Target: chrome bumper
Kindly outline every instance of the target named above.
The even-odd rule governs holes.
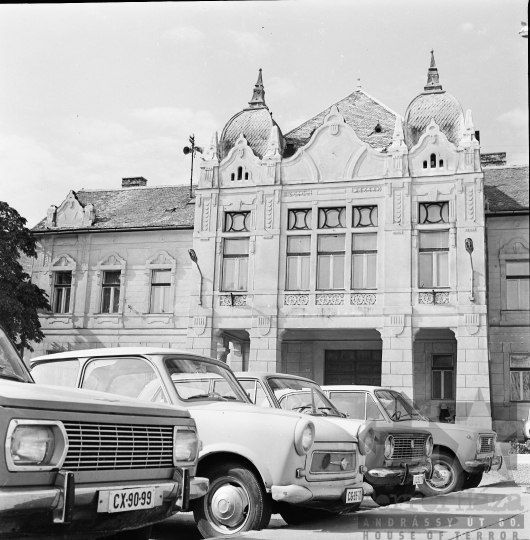
[[[293,504],[301,504],[309,501],[314,502],[327,502],[340,501],[344,493],[347,488],[363,488],[363,484],[355,481],[349,482],[341,482],[340,485],[333,485],[336,483],[319,483],[319,485],[300,485],[272,486],[271,491],[272,497],[275,501]]]
[[[470,460],[465,462],[465,466],[469,468],[477,468],[481,469],[485,472],[489,472],[491,470],[497,471],[501,468],[503,461],[503,457],[499,455],[495,455],[491,456],[483,457]]]
[[[203,496],[208,492],[209,486],[209,481],[207,478],[199,477],[193,477],[190,482],[190,492],[189,499],[191,500],[199,498]]]
[[[405,479],[408,475],[423,474],[430,478],[432,471],[432,463],[429,461],[428,463],[411,466],[400,466],[389,468],[375,468],[368,471],[367,474],[376,478],[390,479],[394,478]]]

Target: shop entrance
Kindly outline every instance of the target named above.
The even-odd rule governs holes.
[[[329,385],[348,385],[352,384],[381,386],[381,378],[382,350],[325,350],[324,384]]]

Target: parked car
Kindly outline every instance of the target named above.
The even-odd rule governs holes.
[[[199,445],[195,422],[185,408],[151,404],[95,392],[44,386],[35,383],[5,331],[0,327],[0,436],[1,440],[0,477],[0,539],[17,537],[45,539],[58,538],[95,539],[118,533],[115,537],[131,540],[148,539],[152,524],[186,508],[190,492],[190,476],[195,474]],[[195,478],[193,484],[194,495],[204,495],[209,484],[206,479]]]
[[[324,391],[340,410],[347,413],[350,419],[366,421],[366,413],[362,404],[369,400],[375,404],[380,414],[378,424],[391,424],[406,429],[412,426],[427,429],[433,435],[434,449],[431,457],[434,469],[432,477],[418,487],[423,494],[428,496],[442,494],[478,486],[482,479],[483,473],[492,470],[498,470],[502,464],[502,456],[496,454],[497,434],[489,429],[457,424],[433,422],[429,421],[415,409],[406,397],[399,392],[387,388],[370,386],[343,385],[341,386],[323,386]]]
[[[87,350],[59,353],[33,359],[33,374],[36,380],[51,380],[65,386],[94,389],[135,397],[141,400],[187,407],[197,424],[203,445],[199,458],[198,473],[210,479],[210,490],[206,496],[193,502],[194,515],[199,529],[204,537],[235,534],[243,531],[268,527],[272,511],[281,513],[286,521],[292,523],[308,519],[320,510],[339,512],[353,510],[359,507],[363,497],[362,476],[364,462],[358,452],[356,439],[337,426],[318,418],[310,418],[300,413],[260,409],[251,404],[247,395],[225,363],[186,351],[137,347]]]
[[[429,457],[432,450],[432,438],[427,430],[404,426],[391,422],[379,422],[382,417],[375,403],[366,402],[369,422],[345,418],[324,394],[318,384],[311,380],[297,376],[277,373],[239,372],[236,376],[251,398],[252,402],[262,407],[271,407],[298,411],[313,416],[320,416],[342,427],[358,438],[360,451],[366,456],[366,471],[363,479],[373,487],[372,497],[378,504],[383,505],[411,500],[417,486],[421,486],[430,475],[432,469]]]

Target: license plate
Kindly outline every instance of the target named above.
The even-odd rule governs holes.
[[[103,512],[113,513],[152,508],[161,504],[155,499],[156,487],[149,487],[147,488],[132,488],[116,490],[102,491],[99,492],[99,502],[97,512]]]
[[[363,498],[363,492],[362,488],[347,488],[345,492],[345,503],[348,504],[362,502]]]
[[[413,485],[420,485],[424,483],[424,474],[417,474],[413,475]]]

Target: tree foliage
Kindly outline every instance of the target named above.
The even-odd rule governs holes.
[[[11,338],[21,349],[26,348],[33,351],[30,345],[30,341],[39,342],[44,338],[38,316],[38,310],[50,310],[47,293],[31,282],[31,276],[24,269],[21,263],[21,256],[36,258],[36,240],[31,230],[25,227],[27,220],[21,216],[5,202],[0,201],[0,323]]]

